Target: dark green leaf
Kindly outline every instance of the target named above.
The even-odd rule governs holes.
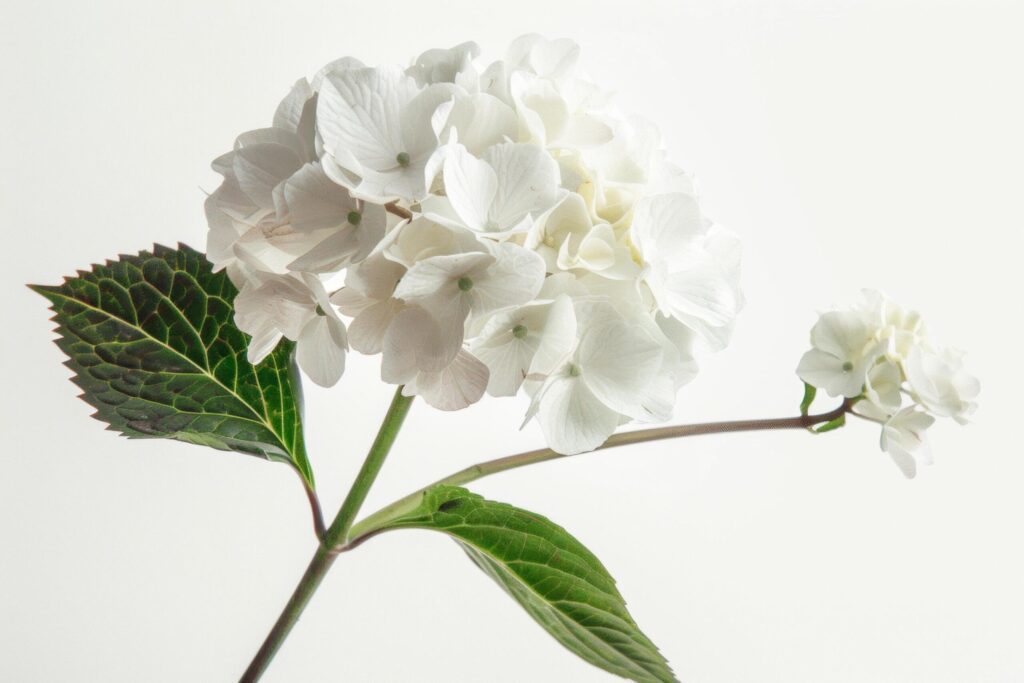
[[[159,246],[135,256],[124,256],[68,278],[60,286],[30,286],[51,301],[60,336],[56,343],[70,358],[66,363],[75,373],[73,380],[83,391],[82,398],[98,410],[93,416],[131,438],[168,438],[255,455],[292,464],[312,487],[312,475],[303,444],[299,380],[291,361],[293,343],[285,341],[255,368],[246,360],[247,337],[233,324],[233,301],[237,291],[224,272],[214,273],[204,255],[181,244],[177,250]]]
[[[387,523],[383,529],[418,528],[440,531],[453,537],[477,565],[507,591],[542,626],[563,645],[590,663],[612,673],[635,681],[654,682],[676,681],[671,669],[656,647],[640,630],[630,615],[613,579],[598,559],[568,532],[542,516],[502,503],[490,501],[459,487],[437,486],[425,492],[418,506]]]
[[[807,416],[809,413],[809,409],[815,398],[817,389],[813,386],[805,382],[804,385],[804,395],[800,405],[800,412],[802,416]]]

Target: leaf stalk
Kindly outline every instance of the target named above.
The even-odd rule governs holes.
[[[830,411],[821,414],[776,418],[713,422],[652,428],[614,434],[593,452],[625,445],[708,434],[786,429],[809,429],[820,424],[832,424],[846,416],[853,402],[845,399],[842,404]],[[370,515],[353,527],[347,543],[339,552],[350,550],[364,542],[377,533],[395,516],[418,503],[425,491],[439,485],[461,486],[493,474],[534,464],[573,456],[566,455],[544,448],[521,453],[474,464],[436,481]]]
[[[459,486],[496,473],[546,461],[570,457],[548,449],[538,449],[475,464],[445,477],[394,502],[353,525],[354,521],[381,469],[411,406],[412,398],[403,396],[399,387],[357,477],[333,522],[321,536],[322,541],[292,596],[249,667],[240,679],[240,683],[255,683],[263,674],[339,554],[351,550],[386,529],[389,522],[419,505],[427,490],[439,485]],[[614,434],[595,451],[631,444],[716,433],[786,429],[808,429],[823,423],[827,424],[846,416],[852,405],[851,401],[845,400],[840,406],[826,413],[779,418],[717,422],[661,427]]]

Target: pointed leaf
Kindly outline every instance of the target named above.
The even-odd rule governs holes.
[[[452,537],[481,569],[493,579],[560,643],[593,665],[628,679],[645,682],[677,681],[668,664],[656,647],[640,630],[630,615],[613,579],[598,559],[567,531],[542,516],[502,503],[490,501],[459,487],[442,485],[426,490],[416,507],[378,527],[374,532],[400,528],[420,528],[443,532]]]
[[[237,291],[224,272],[213,273],[210,262],[200,253],[182,244],[177,250],[157,245],[154,250],[97,265],[55,286],[30,286],[50,301],[60,336],[55,343],[69,356],[66,363],[75,373],[73,380],[83,391],[82,398],[98,410],[93,416],[130,438],[167,438],[255,455],[293,465],[311,487],[312,474],[302,441],[300,384],[291,359],[293,344],[285,340],[256,367],[246,360],[247,337],[233,324],[233,301]]]

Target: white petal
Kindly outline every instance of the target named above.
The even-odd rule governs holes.
[[[426,156],[413,158],[405,168],[400,166],[381,172],[364,167],[361,170],[361,179],[352,191],[354,196],[372,202],[382,204],[397,200],[412,202],[417,201],[426,194],[425,173]]]
[[[241,148],[234,156],[233,170],[242,191],[259,207],[267,210],[275,208],[273,193],[276,186],[291,176],[303,165],[303,160],[295,150],[278,144],[260,144]]]
[[[445,190],[452,207],[466,226],[474,230],[485,232],[489,230],[488,219],[488,212],[498,190],[498,179],[490,165],[472,156],[460,145],[455,145],[447,154],[444,160],[444,170]]]
[[[489,216],[500,230],[508,230],[518,225],[529,214],[537,215],[553,207],[560,197],[559,190],[560,176],[557,164],[545,150],[535,145],[525,144],[504,143],[489,148],[484,155],[484,160],[493,168],[497,178],[498,188]]]
[[[351,57],[342,57],[330,62],[323,67],[316,73],[311,81],[311,86],[314,91],[318,92],[321,90],[324,79],[332,74],[339,74],[345,71],[352,69],[366,68],[366,65],[358,59]]]
[[[912,479],[916,476],[917,464],[912,454],[911,454],[896,443],[888,448],[888,452],[895,463],[907,479]]]
[[[414,62],[406,71],[422,84],[445,82],[454,82],[457,76],[464,71],[472,68],[472,61],[481,54],[479,46],[473,42],[466,42],[447,49],[430,49],[419,55]]]
[[[474,282],[473,290],[473,315],[480,315],[506,307],[527,303],[535,297],[543,284],[546,269],[543,259],[535,252],[511,243],[505,242],[496,245],[493,250],[496,260],[487,270],[486,277]]]
[[[611,140],[613,135],[611,128],[597,117],[584,113],[578,113],[571,115],[561,134],[552,142],[556,145],[579,149],[585,149],[599,146]]]
[[[388,383],[399,384],[409,381],[418,371],[438,372],[451,363],[460,350],[462,340],[444,332],[437,321],[424,310],[415,306],[408,306],[396,313],[383,338],[382,378]]]
[[[454,298],[459,292],[457,284],[458,279],[466,274],[486,267],[495,262],[495,257],[485,253],[467,253],[435,256],[422,260],[411,267],[402,278],[394,292],[394,297],[413,302],[422,301],[443,292],[447,296]]]
[[[345,352],[347,345],[344,326],[336,319],[326,316],[317,315],[304,326],[297,341],[296,352],[296,361],[304,373],[318,385],[326,387],[333,386],[343,374],[345,365]]]
[[[811,338],[814,347],[843,360],[853,360],[862,354],[866,345],[870,339],[871,334],[861,313],[853,311],[830,311],[821,315],[818,321],[812,329]]]
[[[314,93],[309,83],[305,78],[300,78],[293,86],[288,94],[278,106],[273,119],[273,126],[298,133],[299,128],[307,102],[313,97]]]
[[[386,299],[392,296],[397,284],[407,270],[402,265],[386,258],[382,255],[377,254],[347,270],[345,281],[346,286],[370,298],[379,300]]]
[[[313,231],[346,225],[349,212],[357,211],[358,205],[346,189],[331,181],[318,163],[310,163],[303,167],[285,182],[284,193],[291,225],[298,231]]]
[[[381,352],[383,348],[384,338],[389,326],[400,306],[393,300],[387,300],[370,305],[355,316],[348,328],[350,343],[355,350],[367,355],[373,355]]]
[[[885,361],[872,367],[867,374],[865,385],[865,398],[879,407],[889,414],[893,414],[900,408],[902,401],[901,388],[902,378],[899,368],[891,362]]]
[[[536,34],[529,34],[514,41],[509,50],[509,61],[513,61],[517,52],[524,53],[522,66],[527,66],[540,76],[552,78],[558,78],[569,74],[574,68],[579,60],[580,50],[579,45],[570,39],[564,38],[549,40]]]
[[[218,271],[236,259],[233,248],[239,238],[249,227],[235,220],[225,213],[221,205],[222,193],[229,181],[225,180],[225,183],[206,199],[204,205],[209,229],[207,237],[207,256],[214,264],[214,268]],[[230,183],[234,185],[234,179]]]
[[[326,151],[342,161],[337,151],[344,150],[361,165],[377,171],[392,169],[398,166],[397,155],[404,151],[401,115],[403,110],[418,91],[415,81],[396,68],[395,67],[352,69],[326,75],[321,86],[317,109],[318,130],[323,139]],[[358,173],[362,168],[352,168]]]
[[[662,363],[663,353],[662,346],[643,329],[626,320],[610,318],[587,324],[582,334],[577,354],[580,377],[600,401],[619,413],[641,418],[645,416],[644,405],[653,380]]]
[[[850,398],[858,396],[862,392],[865,376],[864,365],[855,366],[848,370],[844,369],[844,361],[832,355],[818,349],[812,349],[804,354],[797,368],[797,374],[804,381],[813,386],[826,390],[831,397],[844,396]]]
[[[434,127],[441,139],[446,139],[448,130],[457,130],[459,142],[471,153],[478,156],[491,146],[516,137],[517,131],[517,119],[514,110],[496,97],[482,93],[466,97],[461,97],[455,100],[444,118],[442,128]]]
[[[600,401],[580,379],[562,376],[552,381],[543,394],[537,415],[548,445],[553,450],[562,454],[570,455],[592,450],[603,444],[619,425],[620,415]]]
[[[494,397],[514,396],[528,374],[530,363],[536,349],[536,340],[521,340],[513,338],[504,344],[492,346],[474,347],[473,352],[489,368],[490,376],[487,386],[488,393]]]
[[[529,374],[550,375],[575,348],[577,333],[577,325],[572,300],[569,296],[563,294],[556,297],[549,307],[540,338],[540,342],[529,369]]]
[[[352,226],[349,226],[339,231],[333,232],[300,257],[287,264],[287,268],[292,271],[312,273],[325,273],[339,270],[350,261],[353,254],[358,246]]]
[[[672,193],[641,199],[636,203],[632,225],[634,239],[647,260],[652,260],[656,257],[670,260],[678,255],[691,249],[694,240],[703,236],[707,232],[706,223],[695,196],[683,193]]]
[[[356,226],[346,222],[336,230],[327,232],[327,236],[301,256],[288,264],[287,268],[292,271],[315,273],[335,272],[352,263],[359,263],[370,254],[384,235],[384,226],[386,221],[383,208],[375,205],[365,205],[359,222]],[[321,230],[317,235],[325,234]]]
[[[663,298],[671,313],[684,320],[688,317],[693,317],[715,327],[719,327],[731,323],[738,313],[740,306],[736,291],[732,287],[726,274],[717,265],[709,263],[704,265],[668,274],[664,281]]]
[[[247,349],[247,360],[252,364],[257,364],[263,361],[276,347],[284,335],[271,325],[266,325],[252,331],[252,338]]]
[[[296,340],[306,322],[314,313],[315,306],[312,294],[305,285],[292,277],[282,277],[273,279],[259,286],[246,287],[235,297],[235,321],[239,328],[254,335],[270,326],[281,332],[290,339]]]
[[[439,106],[455,97],[460,89],[451,84],[443,83],[428,86],[412,98],[402,116],[402,150],[414,159],[422,159],[424,165],[427,157],[437,148],[438,139],[432,124],[432,116]]]
[[[481,398],[488,383],[488,368],[467,351],[462,350],[449,365],[440,371],[431,373],[421,372],[408,384],[408,389],[423,397],[428,404],[440,410],[450,411],[462,409],[476,402]]]

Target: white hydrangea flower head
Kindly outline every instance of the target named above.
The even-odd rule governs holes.
[[[224,181],[207,202],[210,258],[240,287],[235,322],[253,337],[249,356],[258,361],[282,338],[296,340],[299,366],[317,383],[328,385],[340,379],[348,346],[363,354],[381,354],[381,377],[441,410],[463,409],[483,396],[529,395],[528,418],[537,417],[550,447],[566,454],[596,448],[624,422],[670,419],[677,390],[696,375],[696,353],[725,346],[741,306],[738,239],[703,215],[692,179],[668,160],[654,125],[616,109],[610,91],[598,86],[582,71],[579,46],[567,39],[549,40],[533,34],[514,40],[502,60],[484,63],[474,42],[422,52],[406,66],[368,66],[351,57],[330,62],[310,80],[300,79],[277,109],[271,127],[240,135],[234,149],[213,162]],[[945,387],[933,385],[919,391],[952,410]]]
[[[962,352],[935,346],[927,335],[919,314],[902,308],[877,291],[865,290],[860,303],[850,309],[824,312],[810,332],[812,349],[804,354],[797,368],[797,375],[810,386],[826,390],[831,396],[843,396],[851,403],[853,414],[882,425],[881,448],[890,454],[906,477],[915,477],[918,463],[931,463],[925,431],[939,417],[950,417],[962,425],[976,409],[980,383],[965,370]]]

